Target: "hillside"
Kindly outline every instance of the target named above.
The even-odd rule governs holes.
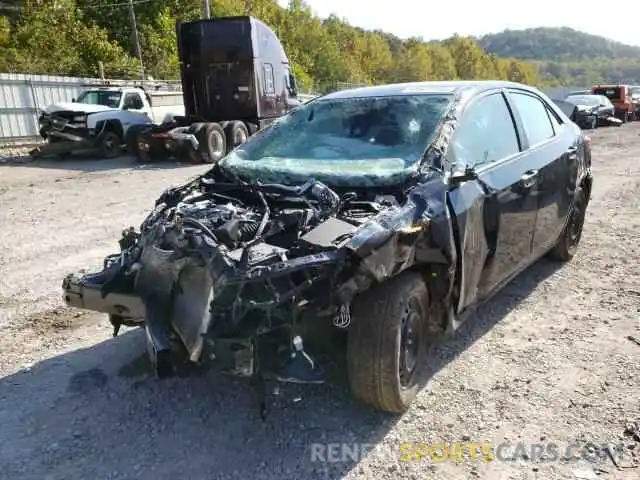
[[[528,60],[543,60],[547,61],[562,60],[592,60],[596,58],[604,58],[612,60],[625,59],[640,59],[640,47],[631,46],[599,36],[578,31],[567,27],[555,28],[541,27],[523,30],[508,30],[498,33],[485,35],[477,39],[480,46],[489,53],[495,54],[499,56],[512,57]]]

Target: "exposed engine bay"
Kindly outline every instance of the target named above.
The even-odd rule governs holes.
[[[124,231],[120,243],[121,252],[107,257],[102,272],[80,276],[71,274],[64,281],[65,300],[70,305],[108,313],[116,336],[121,325],[139,325],[145,328],[149,354],[158,376],[167,376],[175,372],[176,345],[187,360],[198,364],[214,359],[225,372],[252,377],[272,374],[280,381],[315,383],[323,382],[323,372],[304,346],[296,327],[306,315],[330,318],[335,327],[344,328],[350,324],[350,302],[354,295],[408,267],[415,262],[415,243],[420,240],[428,220],[425,209],[404,192],[388,193],[373,190],[337,192],[315,179],[296,187],[273,184],[252,184],[225,177],[216,167],[211,171],[182,186],[165,191],[137,232],[132,228]],[[443,257],[437,260],[444,264],[449,262]]]

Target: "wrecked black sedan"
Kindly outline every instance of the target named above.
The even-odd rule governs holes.
[[[404,412],[415,398],[426,363],[426,348],[433,336],[454,331],[475,307],[495,293],[522,270],[544,255],[563,261],[571,260],[579,243],[592,184],[590,143],[577,126],[540,91],[517,83],[480,81],[402,84],[341,91],[318,98],[284,116],[235,149],[203,175],[163,193],[138,231],[124,230],[119,252],[106,258],[102,272],[68,276],[62,284],[67,304],[107,313],[116,333],[122,324],[144,326],[149,353],[158,375],[172,374],[179,358],[197,365],[215,364],[225,371],[251,378],[255,386],[267,379],[315,383],[324,381],[323,370],[306,343],[304,324],[322,323],[347,332],[347,370],[354,395],[380,411]]]

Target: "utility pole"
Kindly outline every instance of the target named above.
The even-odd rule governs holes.
[[[132,26],[132,29],[134,34],[134,38],[136,53],[140,62],[141,72],[140,71],[141,78],[144,82],[144,67],[142,57],[138,31],[134,8],[133,4],[133,0],[128,0],[129,8]]]
[[[204,0],[204,17],[207,19],[211,18],[210,8],[210,4],[209,0]]]

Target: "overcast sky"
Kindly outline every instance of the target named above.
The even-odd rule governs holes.
[[[583,0],[537,0],[528,4],[524,2],[500,0],[449,0],[433,2],[426,0],[305,0],[322,19],[333,13],[348,20],[350,24],[367,29],[381,29],[401,37],[420,36],[428,40],[445,38],[457,33],[461,35],[478,35],[497,32],[507,29],[521,29],[540,26],[566,26],[589,33],[603,36],[632,45],[640,45],[640,2],[628,1],[621,3],[590,3]],[[278,0],[280,4],[286,6],[288,0]],[[627,21],[628,27],[620,28]]]

